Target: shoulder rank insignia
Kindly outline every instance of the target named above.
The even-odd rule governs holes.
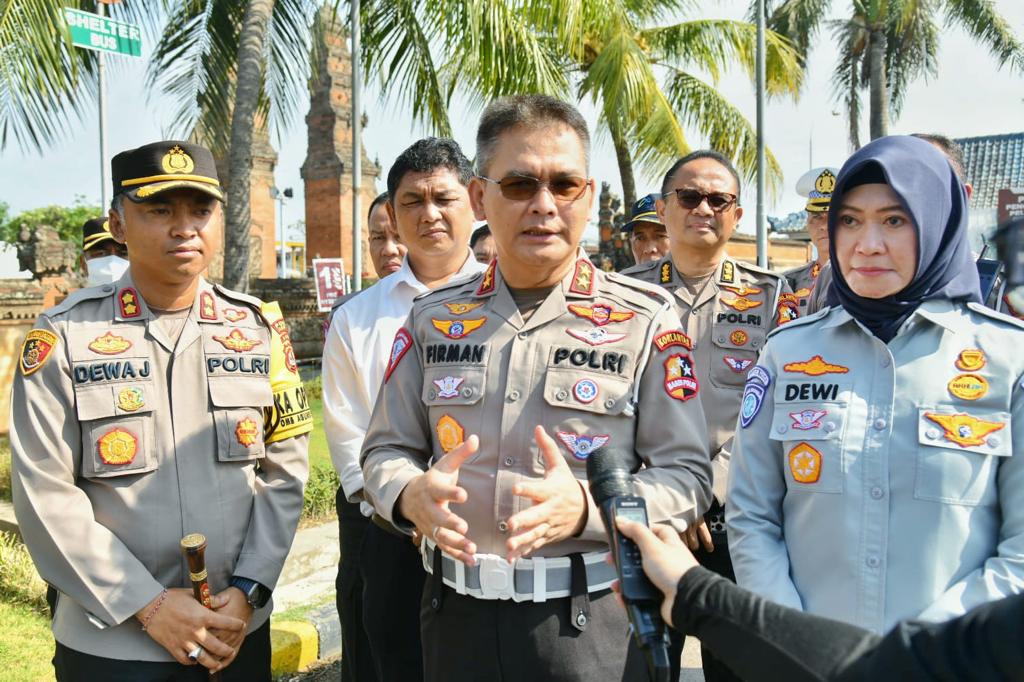
[[[94,352],[105,355],[114,355],[119,354],[131,348],[133,344],[128,340],[120,336],[114,335],[111,331],[107,331],[105,334],[96,338],[88,344],[88,348]]]
[[[801,442],[790,450],[788,457],[791,474],[796,482],[806,484],[816,483],[820,478],[822,459],[821,453],[807,442]]]
[[[439,444],[442,450],[446,454],[460,445],[465,439],[465,432],[463,427],[455,418],[445,413],[438,421],[435,428]]]
[[[495,288],[495,280],[496,260],[492,260],[485,271],[480,283],[475,293],[477,296],[488,294],[493,292]]]
[[[132,288],[123,288],[118,295],[118,301],[120,309],[120,314],[122,318],[133,318],[139,316],[141,312],[138,303],[138,296],[136,291]]]
[[[664,361],[665,374],[664,385],[666,393],[675,400],[686,401],[698,395],[699,385],[694,369],[692,358],[687,354],[673,354]]]
[[[439,320],[435,318],[431,319],[433,326],[447,337],[451,339],[459,339],[463,338],[482,326],[486,321],[487,317],[482,317],[475,319],[449,320]]]
[[[579,317],[590,320],[596,325],[601,326],[611,323],[626,321],[634,317],[635,313],[631,311],[616,311],[611,306],[603,304],[596,304],[592,306],[586,306],[575,304],[571,304],[566,307],[570,312]]]
[[[117,405],[120,410],[127,412],[134,412],[142,408],[145,404],[143,391],[137,387],[129,387],[119,390],[117,397]]]
[[[720,299],[722,303],[738,311],[742,312],[759,306],[763,303],[759,301],[752,301],[744,297],[740,297],[726,298],[724,297]]]
[[[586,460],[588,456],[608,443],[611,439],[610,435],[605,435],[583,436],[573,432],[563,431],[557,431],[556,434],[560,440],[576,459]]]
[[[213,338],[227,349],[237,353],[250,351],[256,346],[263,342],[258,339],[248,339],[241,330],[237,328],[233,328],[227,336],[220,336],[214,335]]]
[[[745,285],[741,285],[739,286],[724,286],[723,288],[742,297],[750,295],[754,295],[762,293],[762,289]]]
[[[437,389],[436,397],[443,399],[452,399],[458,397],[461,384],[466,380],[462,377],[446,376],[432,381]]]
[[[987,436],[1004,428],[1006,423],[986,421],[961,412],[951,415],[925,412],[924,416],[944,429],[944,438],[964,448],[983,445]]]
[[[819,376],[832,373],[843,374],[848,373],[849,369],[844,366],[832,364],[824,360],[821,355],[816,355],[807,361],[788,363],[784,365],[783,369],[788,372],[801,373],[813,376]]]
[[[225,318],[230,322],[234,323],[246,318],[248,314],[247,310],[236,308],[225,308],[223,313]]]
[[[260,427],[253,418],[247,417],[237,422],[235,430],[236,439],[239,444],[245,447],[250,447],[256,443],[260,432]]]
[[[462,315],[475,309],[483,305],[483,302],[473,302],[471,303],[444,303],[445,306],[451,314],[458,315]]]
[[[735,282],[735,271],[733,263],[730,261],[724,261],[722,268],[720,281],[724,283],[730,284]]]
[[[627,337],[625,333],[611,333],[601,327],[595,327],[582,331],[571,329],[565,329],[569,335],[590,345],[594,346],[617,342]]]
[[[663,284],[671,283],[672,279],[672,266],[670,262],[666,261],[660,266],[659,282]]]
[[[204,291],[200,293],[200,304],[199,308],[200,318],[204,320],[217,320],[216,305],[213,295],[208,291]]]
[[[47,330],[41,329],[34,329],[28,332],[22,345],[19,365],[23,376],[29,376],[41,368],[49,358],[59,339],[57,335]]]
[[[960,374],[950,380],[947,386],[949,393],[958,398],[970,401],[976,400],[986,395],[989,389],[989,384],[985,378],[977,374],[970,373],[968,374]]]
[[[736,373],[741,373],[747,370],[754,361],[753,359],[740,359],[730,356],[723,356],[723,361],[729,368],[731,370]]]
[[[592,294],[593,288],[593,284],[594,268],[590,262],[581,258],[576,263],[575,270],[572,278],[572,282],[568,292],[588,296]]]
[[[97,450],[102,463],[119,466],[129,464],[134,460],[138,449],[138,439],[133,433],[120,427],[116,427],[100,437],[97,442]]]
[[[798,298],[804,298],[808,297],[811,293],[811,289],[806,287],[798,289],[794,292],[794,296]]]
[[[672,346],[679,346],[693,351],[693,343],[689,336],[680,330],[669,330],[654,337],[653,342],[660,352]]]
[[[385,384],[398,365],[401,360],[412,345],[412,338],[409,332],[403,327],[398,330],[394,339],[384,377]]]
[[[812,277],[816,279],[820,273],[821,267],[816,261],[811,269],[811,273]]]
[[[966,349],[961,351],[955,363],[956,367],[961,370],[971,372],[977,371],[984,367],[986,363],[986,358],[984,352],[979,349]]]

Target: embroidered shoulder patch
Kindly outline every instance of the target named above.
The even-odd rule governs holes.
[[[680,353],[669,356],[664,363],[665,372],[664,387],[667,394],[674,399],[682,401],[690,400],[698,394],[699,384],[694,369],[693,361],[689,354]]]
[[[748,373],[741,402],[740,421],[742,428],[747,428],[757,416],[761,408],[768,388],[772,380],[771,374],[761,366],[755,366]]]
[[[394,339],[384,377],[384,382],[387,382],[401,360],[412,345],[412,338],[410,333],[403,327],[398,330]]]
[[[664,332],[655,336],[653,340],[655,345],[659,351],[663,351],[672,346],[679,346],[689,350],[693,350],[693,343],[689,336],[677,329]]]
[[[57,335],[47,330],[41,329],[34,329],[28,332],[22,345],[19,363],[20,370],[23,376],[29,376],[41,368],[50,357],[59,340]]]

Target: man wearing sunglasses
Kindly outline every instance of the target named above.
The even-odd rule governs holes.
[[[477,174],[469,188],[477,219],[489,221],[498,255],[483,274],[418,298],[405,327],[398,332],[361,456],[366,490],[377,510],[398,528],[423,533],[423,566],[430,572],[421,607],[425,679],[430,680],[647,680],[645,664],[635,650],[630,656],[627,621],[609,588],[616,575],[604,559],[609,551],[604,527],[586,482],[586,460],[612,448],[636,457],[636,493],[645,497],[651,523],[669,523],[680,533],[697,520],[710,502],[710,467],[704,421],[689,353],[667,298],[659,289],[597,268],[578,246],[594,201],[594,183],[588,172],[589,132],[576,108],[548,96],[533,95],[497,100],[484,111],[477,135]]]
[[[693,349],[694,362],[706,419],[712,464],[714,501],[703,522],[689,529],[685,539],[703,565],[734,580],[725,532],[724,511],[731,446],[747,372],[754,365],[768,333],[776,326],[797,316],[796,300],[783,276],[727,256],[727,246],[742,216],[739,176],[729,159],[717,152],[701,149],[678,160],[665,175],[656,210],[669,231],[670,253],[660,260],[628,269],[622,273],[665,288],[671,297]],[[702,650],[705,676],[708,681],[735,679],[708,651]]]

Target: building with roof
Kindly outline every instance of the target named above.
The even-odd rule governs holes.
[[[1012,190],[1018,193],[1024,193],[1024,132],[963,138],[954,140],[962,147],[966,178],[974,187],[970,205],[970,230],[973,246],[978,250],[997,225],[998,197],[1000,190]]]

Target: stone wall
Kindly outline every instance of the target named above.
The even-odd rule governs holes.
[[[320,358],[323,350],[323,340],[322,325],[325,314],[317,311],[315,281],[311,278],[297,278],[295,279],[258,279],[250,282],[250,294],[268,302],[277,301],[280,305],[284,317],[288,325],[295,353],[298,360]]]

